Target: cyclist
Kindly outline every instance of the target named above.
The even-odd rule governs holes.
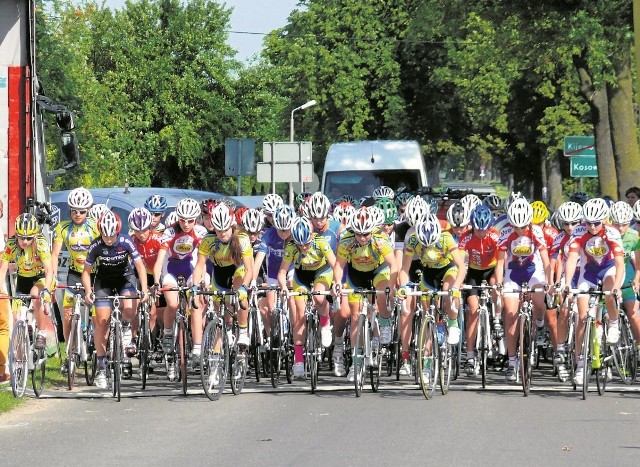
[[[517,293],[523,283],[534,289],[540,288],[550,282],[550,270],[548,253],[543,233],[539,226],[532,224],[533,210],[525,198],[517,198],[508,206],[507,213],[509,223],[502,230],[500,236],[498,258],[495,271],[496,283],[509,293],[504,294],[503,302],[505,318],[505,329],[509,362],[509,366],[505,373],[506,381],[516,381],[516,329],[519,300]],[[536,324],[542,324],[545,311],[544,294],[537,293],[532,296]]]
[[[460,201],[455,201],[448,209],[446,215],[447,222],[449,223],[451,233],[455,241],[457,242],[463,234],[469,230],[470,216],[472,211],[468,210],[467,206]]]
[[[98,369],[95,379],[96,388],[103,389],[107,388],[105,357],[111,311],[111,301],[103,298],[112,294],[114,290],[120,295],[130,296],[136,294],[138,282],[135,273],[138,275],[142,299],[147,295],[147,277],[144,263],[134,244],[132,238],[127,234],[121,233],[121,219],[111,211],[107,211],[100,218],[98,222],[100,236],[92,242],[87,253],[81,278],[85,293],[85,301],[88,305],[95,304],[94,338],[98,363]],[[124,322],[131,322],[135,316],[136,311],[135,300],[122,300],[122,318]],[[91,290],[91,273],[95,264],[96,269],[93,281],[93,294]],[[124,369],[131,376],[131,369],[130,365]]]
[[[397,281],[398,270],[393,247],[387,235],[375,230],[376,224],[369,208],[361,207],[356,211],[351,220],[350,230],[340,240],[338,250],[334,285],[336,296],[340,295],[341,288],[345,266],[349,266],[346,281],[348,287],[369,289],[374,288],[381,291],[394,287]],[[378,295],[376,298],[379,315],[378,321],[379,327],[379,338],[372,338],[372,346],[375,351],[379,344],[388,345],[391,341],[390,311],[387,307],[385,295]],[[359,294],[350,293],[348,297],[351,319],[351,342],[355,342],[359,309],[362,298]],[[353,382],[356,369],[352,366],[349,371],[348,380]]]
[[[108,210],[109,210],[109,207],[105,204],[94,204],[90,209],[88,213],[89,218],[90,218],[97,222],[102,214]]]
[[[292,264],[294,265],[293,282],[293,292],[320,291],[325,291],[329,289],[333,280],[335,264],[335,256],[326,238],[313,233],[313,228],[310,221],[303,217],[298,217],[293,222],[291,232],[293,241],[289,241],[285,247],[283,259],[278,274],[278,283],[283,290],[288,292],[287,281],[287,272]],[[295,378],[304,378],[303,347],[303,338],[306,329],[305,308],[305,297],[296,295],[292,316],[292,324],[294,332],[294,358],[293,373]],[[324,295],[313,296],[314,303],[320,319],[328,320],[329,310],[328,303]],[[325,328],[324,333],[329,332],[329,344],[331,337],[331,332],[329,328]],[[321,336],[323,342],[327,341],[327,337]]]
[[[372,191],[372,196],[376,201],[382,198],[386,198],[392,200],[395,198],[395,194],[394,190],[387,186],[382,185]]]
[[[84,263],[89,246],[92,242],[100,236],[96,222],[88,217],[88,212],[93,203],[92,194],[85,188],[81,187],[75,189],[70,192],[67,199],[71,214],[71,220],[66,220],[59,223],[54,230],[52,250],[52,265],[54,269],[54,275],[57,276],[58,258],[63,246],[68,250],[70,260],[66,283],[69,286],[81,284],[81,275],[84,269]],[[70,291],[65,290],[63,301],[63,313],[62,324],[65,341],[68,341],[70,319],[74,303],[74,294]],[[68,367],[68,362],[64,361],[61,371],[66,374]]]
[[[501,232],[504,227],[508,224],[508,216],[507,212],[509,207],[515,200],[520,199],[526,199],[520,192],[513,192],[504,200],[504,214],[500,215],[499,217],[495,218],[493,226],[499,231],[497,232]]]
[[[399,216],[398,221],[399,222],[401,221],[404,213],[406,209],[407,204],[411,198],[413,198],[412,194],[408,192],[404,192],[397,194],[394,200],[395,204],[396,204]]]
[[[41,300],[34,300],[32,304],[35,319],[38,331],[35,342],[35,348],[42,349],[46,347],[47,330],[50,326],[45,317],[46,311],[42,302],[51,303],[51,292],[55,287],[55,277],[53,273],[51,255],[48,242],[45,236],[41,234],[41,227],[33,214],[27,213],[18,216],[15,221],[15,236],[7,240],[5,247],[0,258],[0,283],[4,285],[9,263],[16,263],[17,277],[16,289],[18,293],[41,298]]]
[[[493,216],[489,207],[484,204],[479,204],[471,214],[471,229],[463,233],[459,241],[459,249],[468,253],[468,268],[465,283],[472,286],[480,285],[484,281],[491,285],[496,283],[494,271],[497,261],[499,234],[495,228],[491,227],[493,220]],[[479,293],[477,289],[470,289],[467,293],[468,315],[466,325],[467,358],[465,369],[469,376],[473,376],[478,368],[476,364],[474,345],[476,341],[478,322]],[[500,316],[501,310],[496,308],[496,315]],[[497,298],[494,293],[494,304]]]
[[[395,242],[395,229],[398,216],[398,210],[396,204],[389,198],[381,198],[376,201],[376,207],[382,211],[383,215],[382,224],[379,228],[380,232],[386,234],[393,246]]]
[[[183,276],[187,284],[191,280],[193,269],[193,261],[196,256],[198,247],[206,234],[206,228],[195,223],[201,212],[200,204],[192,198],[184,198],[178,202],[175,212],[178,220],[172,227],[168,227],[164,232],[161,239],[162,244],[155,263],[153,272],[154,278],[154,284],[160,284],[164,287],[178,287],[178,277]],[[166,306],[162,320],[164,327],[162,344],[165,353],[172,351],[173,341],[173,326],[176,316],[179,297],[177,291],[164,291]],[[175,379],[175,365],[170,365],[168,377],[171,380]]]
[[[482,200],[483,204],[487,206],[491,211],[494,218],[498,217],[502,212],[503,203],[498,195],[493,194],[487,196]]]
[[[220,202],[211,212],[211,221],[215,231],[205,236],[199,247],[197,260],[193,274],[194,289],[198,289],[196,284],[206,277],[205,268],[207,260],[211,260],[213,264],[213,274],[209,282],[212,290],[228,291],[237,290],[240,307],[237,312],[239,330],[238,345],[245,347],[249,347],[247,292],[253,277],[253,252],[250,240],[246,233],[241,233],[234,223],[234,216],[228,205]],[[193,355],[199,357],[204,323],[204,306],[198,310],[193,310],[192,318]]]
[[[278,208],[284,205],[283,199],[278,195],[274,193],[270,193],[265,195],[263,199],[262,206],[262,210],[264,214],[265,218],[265,225],[267,228],[273,226],[273,217],[275,213]]]
[[[167,228],[161,221],[167,207],[167,202],[165,197],[161,195],[156,195],[151,196],[145,201],[144,206],[153,216],[153,220],[150,227],[151,230],[161,233]],[[170,226],[169,224],[166,226]]]

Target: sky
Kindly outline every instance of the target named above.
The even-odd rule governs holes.
[[[244,31],[258,33],[267,33],[276,28],[284,26],[291,11],[296,8],[297,0],[225,0],[217,3],[225,3],[228,8],[233,7],[230,29],[234,31]],[[260,51],[264,36],[260,34],[237,34],[229,33],[229,44],[238,51],[237,59],[244,61]],[[106,5],[113,8],[118,8],[125,4],[125,0],[106,0]]]

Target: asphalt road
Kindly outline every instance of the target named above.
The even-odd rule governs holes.
[[[12,465],[125,465],[210,465],[217,463],[240,465],[400,465],[404,464],[487,465],[637,465],[640,454],[640,385],[628,386],[612,383],[603,397],[592,391],[585,402],[568,384],[560,384],[551,377],[549,366],[535,372],[532,393],[525,399],[519,385],[505,384],[501,374],[491,374],[489,389],[482,390],[478,380],[463,376],[452,385],[450,394],[427,401],[411,379],[395,380],[383,379],[379,392],[374,394],[368,386],[360,399],[355,397],[352,385],[323,371],[318,392],[312,395],[308,383],[298,381],[274,391],[267,379],[258,384],[251,378],[242,394],[234,397],[228,389],[219,401],[211,402],[203,394],[196,375],[192,375],[187,397],[181,396],[177,384],[168,382],[160,372],[152,377],[148,391],[141,391],[137,378],[124,382],[123,399],[119,404],[107,394],[82,385],[75,391],[51,391],[41,400],[32,398],[19,409],[0,418],[0,458]]]

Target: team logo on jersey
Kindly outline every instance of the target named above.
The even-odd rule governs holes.
[[[596,236],[591,238],[587,241],[585,245],[584,250],[586,254],[593,258],[594,261],[600,264],[604,261],[611,251],[606,241],[602,237]]]
[[[517,256],[524,257],[531,256],[534,252],[536,250],[530,237],[522,236],[514,240],[511,245],[511,252],[513,256]]]
[[[181,254],[187,254],[192,252],[193,248],[192,239],[189,237],[184,237],[177,239],[173,246],[174,252]]]

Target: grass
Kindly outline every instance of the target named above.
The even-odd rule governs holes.
[[[67,381],[66,376],[62,375],[60,371],[60,362],[57,355],[47,360],[47,368],[45,376],[45,391],[53,389],[58,389],[66,387]],[[14,397],[9,383],[5,383],[0,388],[0,414],[11,410],[20,405],[29,399],[28,392],[20,399]],[[27,385],[27,390],[32,389],[31,374],[29,374]],[[63,343],[61,349],[62,356],[66,354],[65,345]],[[80,376],[81,372],[76,373],[76,379]],[[31,391],[32,397],[34,397]]]

